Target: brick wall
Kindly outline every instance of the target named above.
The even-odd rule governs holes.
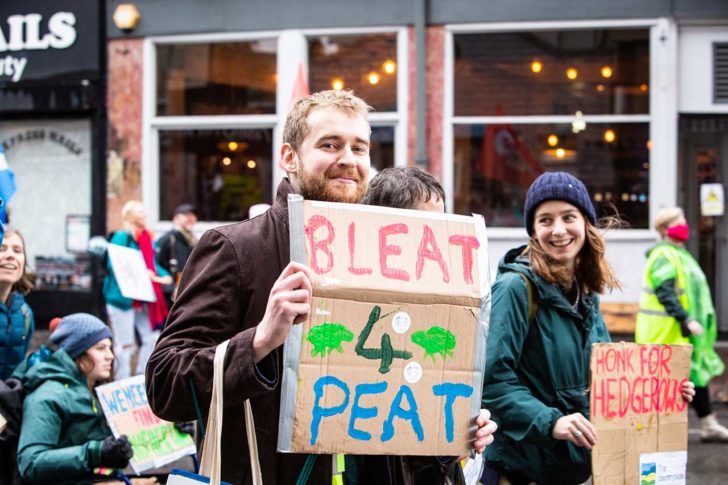
[[[120,211],[125,202],[134,199],[141,199],[142,110],[142,70],[143,39],[121,39],[108,42],[108,96],[107,101],[108,113],[107,186],[107,232],[121,228]]]

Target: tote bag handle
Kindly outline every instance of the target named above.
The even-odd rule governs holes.
[[[220,485],[221,453],[221,442],[223,419],[223,386],[224,360],[229,341],[227,340],[217,346],[215,353],[213,369],[213,385],[206,432],[203,444],[203,451],[200,463],[200,474],[210,477],[210,485]],[[249,400],[245,400],[244,404],[245,414],[245,419],[253,482],[254,485],[262,485],[262,475],[259,460],[252,408]]]

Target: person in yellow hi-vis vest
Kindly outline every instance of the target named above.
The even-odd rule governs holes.
[[[690,380],[696,384],[696,393],[692,405],[701,420],[701,441],[728,442],[728,429],[719,424],[711,409],[708,385],[710,380],[724,371],[724,364],[714,349],[717,333],[716,316],[707,280],[698,263],[684,247],[689,237],[689,229],[682,209],[675,207],[660,210],[654,219],[654,226],[663,239],[649,251],[643,281],[643,286],[636,326],[635,341],[639,343],[674,344],[691,343],[693,347]]]

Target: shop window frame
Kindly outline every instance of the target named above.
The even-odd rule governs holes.
[[[250,115],[192,115],[188,116],[168,115],[158,116],[156,112],[157,94],[157,45],[226,43],[231,42],[252,42],[264,39],[278,40],[280,32],[276,31],[259,32],[191,35],[156,37],[150,37],[144,40],[143,79],[142,176],[142,200],[147,211],[148,223],[158,234],[171,229],[172,225],[166,214],[160,214],[160,132],[173,131],[219,129],[235,129],[239,130],[258,129],[272,129],[275,138],[278,131],[279,118],[278,113]],[[199,232],[236,221],[200,221],[196,228]],[[272,148],[271,158],[275,160],[276,143]],[[277,49],[276,58],[280,54]]]
[[[395,132],[394,151],[395,155],[394,166],[407,166],[408,62],[408,42],[407,27],[401,26],[385,27],[339,28],[264,31],[254,32],[202,34],[171,36],[149,37],[144,40],[143,58],[142,145],[142,200],[147,211],[149,225],[156,232],[162,234],[173,226],[165,214],[160,214],[160,131],[170,131],[216,129],[272,129],[274,138],[271,157],[273,161],[272,193],[274,198],[276,188],[284,174],[277,168],[277,163],[290,93],[281,90],[289,91],[295,80],[297,66],[282,74],[280,67],[282,63],[301,63],[308,73],[308,59],[298,45],[289,46],[286,34],[300,35],[304,42],[308,42],[308,38],[317,36],[358,35],[385,33],[395,33],[397,41],[397,83],[397,111],[371,112],[368,119],[372,127],[393,127]],[[276,114],[251,115],[158,116],[156,112],[157,92],[157,74],[156,49],[157,45],[204,43],[217,43],[255,41],[263,39],[276,39],[278,43],[276,54],[279,69],[276,87]],[[200,232],[237,221],[199,221],[195,230]]]
[[[396,69],[397,83],[397,110],[383,112],[373,111],[369,113],[369,120],[371,127],[393,127],[395,144],[394,150],[395,158],[392,166],[408,166],[407,153],[408,142],[407,138],[408,108],[408,35],[406,27],[364,27],[362,28],[351,28],[305,29],[301,31],[307,40],[314,37],[327,36],[331,37],[342,36],[370,35],[395,33],[397,37]]]
[[[653,147],[650,154],[649,195],[649,223],[658,208],[676,203],[677,184],[675,178],[670,176],[665,180],[664,170],[675,172],[677,157],[675,142],[677,134],[675,126],[670,126],[669,114],[677,115],[677,108],[675,99],[676,88],[674,84],[665,88],[666,77],[676,72],[676,29],[667,19],[635,19],[626,20],[519,22],[484,24],[455,24],[445,26],[444,59],[443,139],[442,148],[443,170],[443,184],[447,198],[447,209],[450,213],[453,209],[454,177],[454,129],[455,125],[492,124],[530,124],[571,123],[577,119],[574,115],[475,116],[454,116],[455,84],[454,80],[455,46],[454,36],[459,34],[524,32],[546,30],[629,29],[646,29],[649,33],[650,97],[648,114],[599,114],[585,115],[579,118],[589,124],[634,123],[648,123]],[[610,239],[647,241],[654,238],[655,232],[648,228],[612,230],[606,235]],[[526,231],[522,228],[489,227],[489,237],[502,240],[525,241]],[[659,183],[656,173],[661,171]]]

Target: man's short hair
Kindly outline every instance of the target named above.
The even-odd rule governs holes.
[[[283,143],[290,144],[294,151],[298,150],[309,132],[307,118],[312,111],[320,109],[333,108],[353,116],[358,115],[367,121],[368,113],[373,108],[350,91],[326,90],[296,99],[288,114],[283,133]]]
[[[396,167],[385,169],[380,172],[370,181],[369,189],[360,203],[369,205],[382,206],[405,209],[414,209],[418,204],[429,201],[433,196],[445,202],[445,194],[443,188],[435,178],[423,170],[415,167]]]

